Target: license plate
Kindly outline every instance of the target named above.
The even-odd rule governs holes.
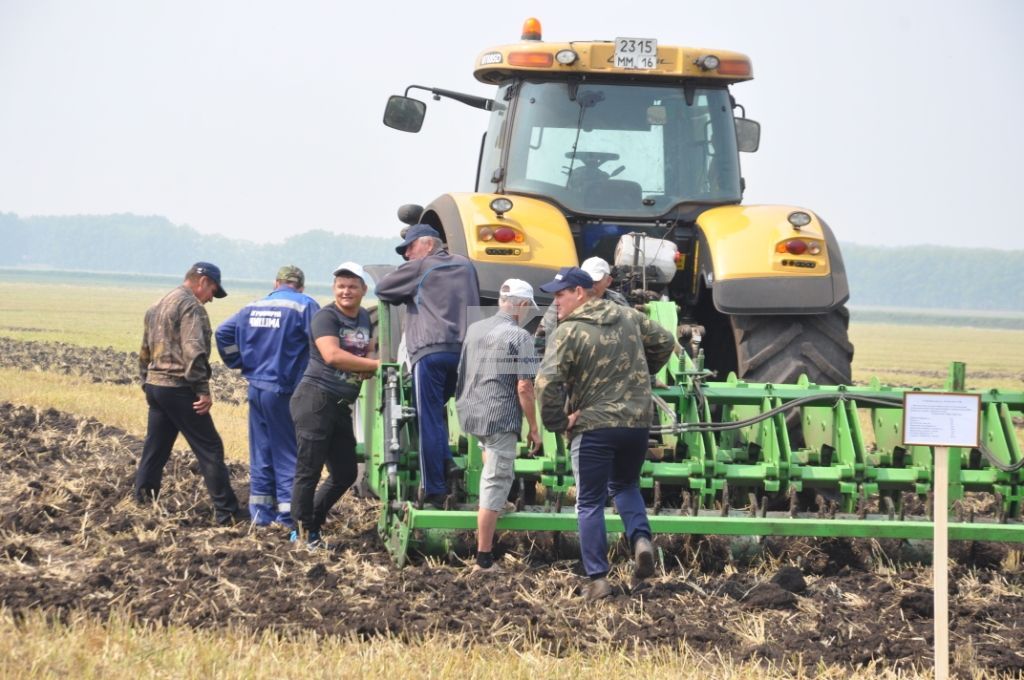
[[[614,67],[625,69],[640,69],[649,70],[657,68],[658,63],[657,54],[657,40],[642,38],[615,38]]]

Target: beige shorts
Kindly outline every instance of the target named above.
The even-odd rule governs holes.
[[[519,434],[516,431],[477,437],[483,451],[484,461],[480,484],[479,503],[481,508],[499,512],[505,507],[514,478],[514,463],[517,453]]]

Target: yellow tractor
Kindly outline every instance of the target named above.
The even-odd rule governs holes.
[[[543,42],[539,21],[530,18],[524,25],[521,42],[486,49],[475,60],[474,77],[497,88],[493,99],[414,84],[389,100],[384,116],[386,126],[413,133],[422,127],[426,104],[407,95],[415,89],[491,112],[480,150],[475,191],[445,194],[425,206],[406,204],[398,212],[406,224],[425,222],[439,230],[451,250],[468,256],[477,267],[483,299],[496,299],[501,281],[514,276],[538,285],[550,280],[557,269],[597,255],[612,263],[617,288],[635,304],[665,299],[678,305],[680,338],[694,351],[703,350],[705,366],[723,378],[731,371],[751,383],[795,383],[802,373],[817,384],[850,384],[853,347],[848,339],[847,280],[836,238],[818,214],[802,208],[774,205],[742,206],[744,185],[738,153],[757,151],[761,129],[735,100],[729,87],[754,77],[750,58],[730,51],[662,45],[652,38],[617,38],[611,41]]]

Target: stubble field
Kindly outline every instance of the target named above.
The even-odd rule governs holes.
[[[876,541],[769,540],[760,555],[746,563],[731,561],[726,545],[714,539],[665,540],[666,568],[647,584],[591,606],[580,605],[575,563],[533,551],[524,537],[503,536],[505,572],[487,580],[475,580],[458,560],[422,560],[398,571],[376,539],[373,502],[346,497],[326,528],[333,545],[326,551],[293,550],[280,529],[211,529],[210,507],[190,454],[181,447],[168,467],[164,498],[158,508],[138,508],[129,501],[132,473],[144,433],[145,407],[133,362],[144,310],[163,288],[10,283],[0,309],[0,642],[0,677],[74,673],[95,677],[152,675],[249,677],[421,675],[478,677],[618,673],[687,677],[920,677],[930,674],[931,611],[930,567],[894,561],[892,547]],[[963,677],[1015,677],[1024,671],[1024,572],[1020,551],[992,545],[955,544],[950,578],[954,666]],[[969,387],[1024,389],[1024,332],[912,326],[853,325],[856,381],[878,374],[889,383],[941,387],[948,361],[967,360]],[[245,383],[218,365],[214,376],[216,421],[226,441],[235,490],[246,496]],[[208,307],[214,325],[263,290],[239,290]]]

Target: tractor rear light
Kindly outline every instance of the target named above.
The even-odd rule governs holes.
[[[494,231],[494,239],[499,242],[506,243],[514,241],[516,238],[516,231],[508,227],[500,227]]]
[[[750,76],[752,72],[751,64],[748,60],[740,59],[726,59],[721,60],[717,68],[718,73],[722,75],[745,76]]]
[[[516,233],[515,231],[514,241],[517,243],[521,243],[525,241],[525,237],[522,233],[517,231]]]
[[[523,26],[521,38],[523,40],[529,40],[540,41],[542,38],[542,30],[540,21],[536,18],[532,17],[525,20]]]
[[[778,253],[782,254],[787,252],[787,246],[786,242],[779,242],[776,246],[775,250],[777,254]]]
[[[819,255],[822,251],[820,243],[811,241],[808,246],[808,253],[812,255]]]
[[[797,239],[793,239],[785,242],[786,252],[792,255],[802,255],[807,251],[808,245],[805,241]]]
[[[490,241],[494,239],[494,230],[489,227],[481,227],[478,232],[478,236],[479,240],[484,241]]]
[[[545,52],[513,52],[508,55],[508,63],[513,66],[536,67],[550,67],[553,63],[553,58],[552,54]]]

